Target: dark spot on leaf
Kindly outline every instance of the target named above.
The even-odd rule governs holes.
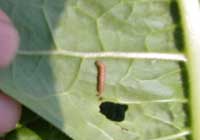
[[[181,71],[182,86],[185,98],[189,99],[189,101],[191,97],[190,96],[189,92],[190,86],[189,81],[190,83],[189,78],[188,71],[185,63],[181,62],[180,61],[179,66],[181,70],[180,73]],[[187,113],[187,119],[185,121],[185,126],[191,126],[192,124],[190,106],[187,105],[189,104],[183,104],[183,109],[185,112],[186,115]],[[192,136],[190,135],[188,136],[187,137],[188,140],[192,139]]]
[[[100,111],[104,116],[105,114],[106,118],[110,119],[110,120],[119,122],[124,120],[125,116],[125,112],[127,111],[128,107],[127,105],[114,103],[110,102],[103,102],[100,106]]]
[[[181,51],[184,49],[184,36],[183,31],[181,27],[181,18],[179,10],[178,3],[176,1],[172,1],[170,5],[170,10],[171,16],[173,20],[174,24],[176,24],[177,25],[174,31],[174,38],[175,44],[177,49]]]
[[[179,23],[180,21],[180,16],[181,18],[180,14],[178,4],[176,1],[172,1],[170,4],[170,12],[173,19],[174,23]]]
[[[98,101],[102,101],[103,99],[104,98],[100,96],[98,99],[100,100]]]
[[[184,41],[183,37],[184,39],[183,31],[181,27],[177,26],[175,29],[174,34],[174,38],[176,46],[177,49],[181,51],[182,50],[184,49]]]

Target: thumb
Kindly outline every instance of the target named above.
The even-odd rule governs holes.
[[[21,115],[21,106],[18,102],[14,101],[11,97],[7,96],[0,92],[0,135],[4,133],[9,132],[11,130],[15,128],[16,124],[19,120]]]
[[[1,10],[0,11],[0,68],[7,66],[11,61],[14,57],[17,49],[19,45],[19,36],[11,21],[5,13]]]

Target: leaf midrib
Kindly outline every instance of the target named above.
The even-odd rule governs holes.
[[[156,60],[160,60],[177,61],[181,61],[186,62],[187,60],[186,56],[184,54],[180,53],[159,53],[151,52],[153,53],[145,52],[78,52],[65,50],[61,50],[55,51],[57,50],[38,51],[29,51],[21,50],[17,52],[18,55],[23,56],[47,56],[51,55],[62,56],[68,56],[84,58],[114,58],[133,59],[143,59]]]

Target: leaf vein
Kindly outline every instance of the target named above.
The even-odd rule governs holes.
[[[157,53],[151,52],[153,53],[137,52],[78,52],[65,50],[61,50],[43,51],[40,50],[36,51],[29,51],[21,50],[17,52],[18,55],[29,56],[47,56],[51,55],[62,56],[69,56],[85,58],[115,58],[132,59],[139,59],[160,60],[177,61],[181,61],[186,62],[187,60],[186,56],[184,54],[178,53]]]

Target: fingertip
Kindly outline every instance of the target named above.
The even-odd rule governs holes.
[[[0,134],[3,134],[8,132],[15,128],[18,121],[20,120],[22,109],[21,105],[16,101],[11,98],[12,97],[7,96],[2,93],[0,93],[0,117],[1,115],[0,120]]]
[[[12,24],[11,20],[9,18],[5,13],[6,12],[3,12],[0,8],[0,22],[6,22],[4,23]]]
[[[19,35],[8,16],[1,10],[0,11],[0,68],[8,66],[11,62],[14,57],[15,57],[16,51],[19,45]]]

